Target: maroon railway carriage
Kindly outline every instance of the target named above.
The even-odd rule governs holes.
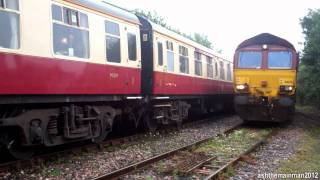
[[[0,0],[0,146],[6,147],[16,158],[23,158],[30,154],[30,147],[42,145],[47,146],[53,146],[82,140],[91,139],[97,142],[103,140],[112,129],[114,122],[121,119],[126,123],[132,123],[137,127],[140,123],[153,130],[160,124],[179,124],[187,117],[189,112],[211,112],[223,109],[232,99],[232,63],[215,55],[211,50],[156,25],[141,17],[132,14],[107,3],[90,0]]]

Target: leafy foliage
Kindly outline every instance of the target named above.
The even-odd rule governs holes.
[[[305,42],[299,70],[298,83],[298,99],[300,103],[305,104],[311,104],[315,105],[320,109],[320,9],[316,10],[310,10],[308,14],[301,20],[301,24],[303,31],[305,35]]]
[[[146,12],[142,10],[138,9],[135,9],[134,12],[136,15],[144,17],[153,22],[159,25],[185,37],[202,45],[211,49],[213,49],[213,47],[212,43],[208,40],[208,36],[204,35],[205,34],[194,33],[193,35],[184,33],[182,32],[178,29],[176,29],[170,26],[166,23],[164,18],[157,14],[157,12],[149,12],[151,11]],[[221,53],[221,50],[217,52]]]

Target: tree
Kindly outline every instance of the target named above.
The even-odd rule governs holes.
[[[305,36],[305,40],[304,47],[299,70],[298,81],[298,100],[305,104],[310,104],[315,105],[320,109],[320,9],[315,10],[310,10],[308,14],[301,20],[301,25]]]
[[[209,41],[207,36],[202,34],[202,35],[198,33],[194,33],[194,40],[199,43],[209,48],[212,48],[212,43]]]
[[[212,43],[209,40],[207,36],[203,34],[195,33],[192,35],[184,33],[183,33],[178,29],[173,28],[166,23],[164,18],[162,16],[158,15],[156,11],[150,12],[151,11],[145,12],[145,11],[138,9],[136,9],[133,11],[136,15],[144,17],[153,22],[159,25],[185,37],[202,45],[211,49],[213,49]]]

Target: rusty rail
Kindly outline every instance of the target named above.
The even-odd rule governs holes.
[[[192,147],[209,141],[210,140],[211,140],[219,135],[225,134],[229,133],[240,126],[243,123],[239,123],[229,128],[223,132],[207,138],[202,139],[198,141],[179,148],[175,149],[171,151],[167,152],[161,154],[145,160],[128,166],[118,170],[108,173],[105,174],[98,177],[94,178],[94,180],[115,179],[125,175],[134,171],[142,168],[159,161],[163,159],[173,155],[178,152],[181,151],[188,149]]]
[[[215,171],[205,178],[205,180],[214,179],[218,179],[220,174],[224,172],[227,168],[233,166],[240,161],[241,161],[242,157],[243,157],[250,154],[251,153],[259,147],[267,142],[267,139],[274,135],[279,131],[277,130],[272,130],[269,134],[262,139],[257,142],[244,152],[240,154],[240,155],[228,162],[217,170]]]

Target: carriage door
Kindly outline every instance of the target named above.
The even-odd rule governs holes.
[[[166,63],[165,65],[164,58],[164,50],[165,46],[164,41],[157,37],[155,43],[154,64],[154,72],[155,70],[154,79],[155,82],[154,87],[155,93],[159,94],[163,94],[165,89],[165,84],[164,79],[165,75],[164,74],[167,70]]]
[[[141,52],[137,50],[141,49],[140,48],[140,40],[139,29],[137,29],[134,27],[126,27],[126,41],[127,47],[125,48],[127,53],[127,57],[126,60],[127,66],[136,69],[136,68],[140,69],[141,67]],[[127,74],[127,79],[131,82],[128,82],[128,87],[129,89],[133,89],[140,88],[140,81],[138,78],[139,75],[140,77],[140,72],[134,71],[128,71]]]

